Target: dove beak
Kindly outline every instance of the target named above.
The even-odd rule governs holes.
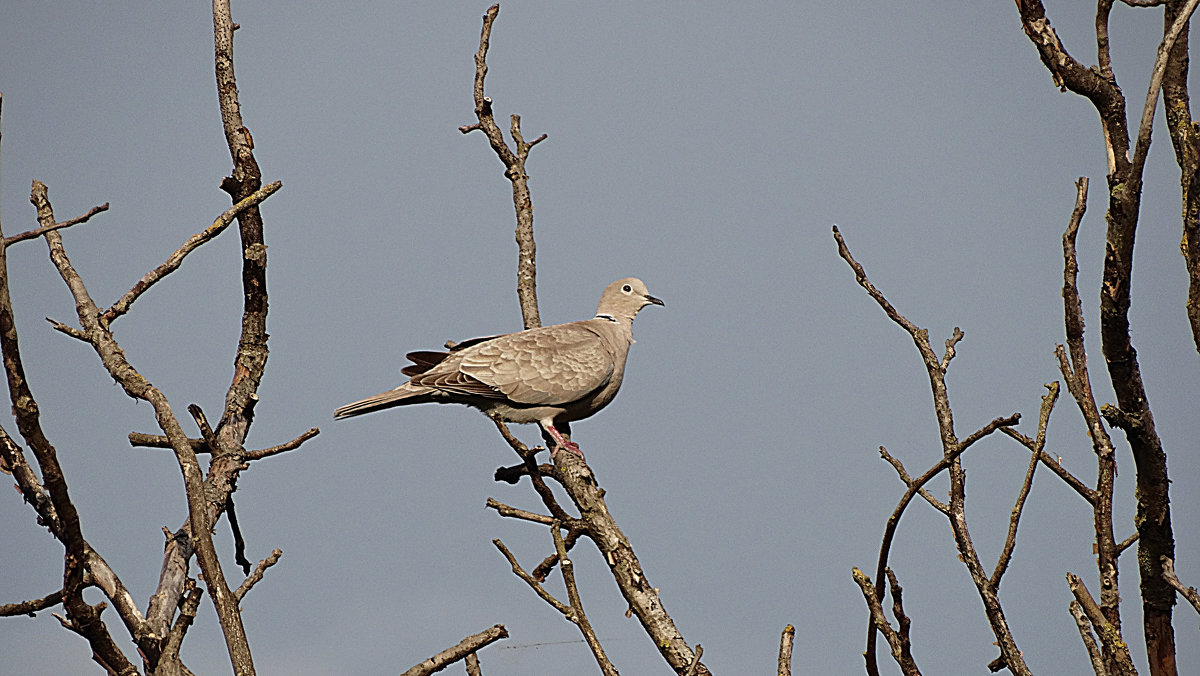
[[[665,307],[665,303],[660,299],[647,294],[643,296],[647,304],[653,304]]]

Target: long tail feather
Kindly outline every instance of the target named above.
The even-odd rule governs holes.
[[[397,406],[432,402],[431,390],[424,388],[418,388],[405,383],[399,387],[343,406],[335,410],[334,419],[341,419],[365,414]]]

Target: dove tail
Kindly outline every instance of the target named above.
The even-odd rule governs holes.
[[[335,410],[334,419],[348,418],[397,406],[424,403],[434,401],[430,390],[423,388],[417,388],[405,383],[399,387],[343,406]]]

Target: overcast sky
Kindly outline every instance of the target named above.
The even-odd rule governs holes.
[[[1096,114],[1083,98],[1057,92],[1008,2],[562,2],[506,0],[493,33],[488,89],[499,119],[520,112],[526,137],[550,135],[529,157],[543,322],[589,318],[606,283],[633,274],[667,303],[641,313],[621,395],[600,415],[572,426],[614,513],[682,633],[716,674],[773,674],[780,630],[796,625],[795,673],[860,674],[867,614],[850,567],[873,572],[881,531],[904,487],[876,450],[883,444],[916,474],[941,455],[926,375],[909,338],[856,286],[829,233],[835,222],[877,286],[939,346],[957,325],[967,333],[947,378],[960,438],[998,416],[1022,412],[1021,431],[1033,435],[1044,383],[1059,379],[1052,349],[1062,338],[1060,241],[1080,175],[1092,178],[1090,209],[1079,236],[1080,278],[1097,398],[1112,401],[1099,353],[1098,288],[1103,249],[1105,154]],[[263,207],[269,248],[270,356],[248,448],[272,446],[319,425],[319,438],[243,472],[235,497],[250,559],[285,553],[242,606],[260,674],[394,674],[496,622],[512,634],[480,655],[486,675],[597,673],[578,632],[515,577],[490,541],[498,536],[530,567],[553,549],[546,529],[495,516],[485,498],[538,510],[532,490],[491,481],[494,469],[515,459],[486,418],[464,407],[422,405],[334,423],[333,408],[398,384],[405,351],[518,329],[511,189],[483,136],[456,129],[473,121],[473,59],[486,2],[235,2],[236,64],[243,113],[265,178],[285,184]],[[32,178],[46,182],[60,221],[107,201],[111,210],[63,237],[94,298],[107,304],[229,205],[218,184],[230,167],[215,96],[210,8],[204,3],[10,3],[0,17],[0,90],[4,98],[0,217],[8,234],[36,226],[27,195]],[[129,448],[129,431],[156,432],[151,407],[126,398],[85,345],[52,331],[42,317],[73,322],[74,304],[37,240],[9,249],[9,268],[26,368],[90,540],[144,606],[158,579],[164,526],[177,529],[187,518],[179,469],[170,451]],[[1169,462],[1179,575],[1200,586],[1200,417],[1196,413],[1200,365],[1186,325],[1177,169],[1160,116],[1147,174],[1133,285],[1133,338]],[[178,416],[194,401],[215,418],[230,380],[240,318],[239,249],[233,230],[198,251],[115,325],[131,363],[170,398]],[[1063,575],[1075,571],[1096,591],[1089,508],[1048,471],[1038,473],[1001,598],[1019,646],[1037,674],[1089,674]],[[944,518],[922,502],[908,509],[893,549],[920,666],[929,674],[982,673],[998,651]],[[0,498],[0,603],[40,596],[60,588],[63,552],[13,491]],[[968,453],[968,513],[981,556],[994,564],[1028,455],[999,434]],[[623,603],[594,547],[574,553],[585,606],[615,665],[628,675],[670,673]],[[98,673],[85,643],[44,614],[1,620],[0,657],[4,673]],[[1138,111],[1161,30],[1161,12],[1116,5],[1112,18],[1113,69]],[[1086,481],[1096,472],[1081,417],[1065,393],[1051,421],[1050,450]],[[208,599],[182,653],[198,675],[231,671]],[[1047,9],[1069,51],[1093,62],[1092,7],[1056,0]],[[1143,665],[1136,556],[1122,557],[1125,635]],[[1133,466],[1119,432],[1118,539],[1132,533]],[[1175,621],[1182,670],[1200,665],[1195,613],[1181,605]],[[227,574],[236,578],[229,527],[221,522],[218,543]],[[119,643],[134,653],[111,610],[104,615]],[[533,444],[535,427],[515,430]]]

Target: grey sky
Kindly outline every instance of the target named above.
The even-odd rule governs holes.
[[[911,341],[866,297],[836,253],[829,227],[836,222],[877,286],[939,345],[959,325],[966,333],[948,377],[960,435],[1017,410],[1031,434],[1045,383],[1058,378],[1052,347],[1062,340],[1060,239],[1080,175],[1092,178],[1090,209],[1079,238],[1080,278],[1098,398],[1110,402],[1099,360],[1097,290],[1103,243],[1104,155],[1097,117],[1086,100],[1056,91],[1008,2],[859,3],[559,2],[507,0],[494,30],[487,87],[498,116],[521,113],[526,136],[550,135],[530,156],[542,320],[554,323],[589,317],[606,282],[636,274],[668,305],[641,314],[622,392],[608,409],[572,429],[675,622],[716,674],[772,674],[780,629],[796,624],[795,673],[861,674],[866,611],[849,569],[873,569],[881,530],[903,487],[876,450],[882,444],[918,472],[939,457],[927,379]],[[579,633],[515,578],[489,540],[499,536],[530,566],[553,549],[546,531],[484,510],[486,497],[536,509],[532,490],[493,483],[492,470],[514,459],[485,418],[462,407],[422,406],[333,423],[334,407],[397,384],[405,351],[519,328],[510,188],[483,136],[456,130],[473,119],[470,86],[485,2],[234,3],[236,65],[244,113],[266,179],[285,183],[263,208],[269,252],[271,354],[249,446],[270,447],[317,425],[323,433],[302,449],[251,467],[235,495],[252,560],[280,546],[285,556],[243,604],[256,663],[263,674],[392,674],[498,621],[513,635],[480,655],[487,675],[596,673]],[[112,210],[63,236],[94,297],[108,303],[229,205],[218,184],[229,168],[213,87],[211,19],[206,3],[61,3],[10,5],[0,21],[0,92],[4,92],[2,210],[5,233],[33,228],[29,181],[44,180],[61,221],[107,200]],[[128,400],[84,345],[52,331],[42,317],[72,321],[74,306],[38,241],[8,251],[26,367],[91,540],[144,605],[159,575],[163,525],[176,529],[186,516],[179,470],[170,452],[128,448],[128,431],[155,431],[151,407]],[[1133,336],[1170,466],[1179,576],[1200,586],[1198,363],[1184,320],[1186,276],[1178,251],[1178,174],[1162,126],[1150,157],[1135,268]],[[228,233],[198,252],[116,324],[130,361],[169,396],[178,414],[193,401],[213,415],[230,380],[240,306],[236,234]],[[1002,597],[1018,643],[1038,674],[1087,674],[1086,657],[1069,614],[1065,571],[1095,582],[1087,505],[1047,472],[1038,474]],[[998,652],[942,515],[916,503],[905,516],[892,557],[913,623],[914,655],[928,674],[982,673]],[[0,499],[0,603],[41,596],[60,586],[62,550],[13,491]],[[1028,457],[1017,445],[995,438],[967,457],[969,513],[980,554],[994,563]],[[585,606],[616,665],[626,674],[668,673],[591,548],[575,554]],[[45,614],[0,621],[0,656],[6,673],[96,673],[86,645]],[[1162,13],[1116,6],[1111,25],[1115,72],[1132,104],[1143,99]],[[1080,416],[1065,395],[1051,421],[1050,446],[1084,479],[1095,475]],[[184,661],[197,673],[228,673],[228,660],[208,601],[184,645]],[[1047,8],[1068,50],[1093,61],[1092,7],[1058,0]],[[1123,557],[1125,631],[1135,654],[1142,654],[1135,556]],[[1175,624],[1182,668],[1200,663],[1194,613],[1180,606]],[[1132,461],[1120,456],[1118,538],[1132,533]],[[223,521],[219,545],[232,575],[232,545]]]

